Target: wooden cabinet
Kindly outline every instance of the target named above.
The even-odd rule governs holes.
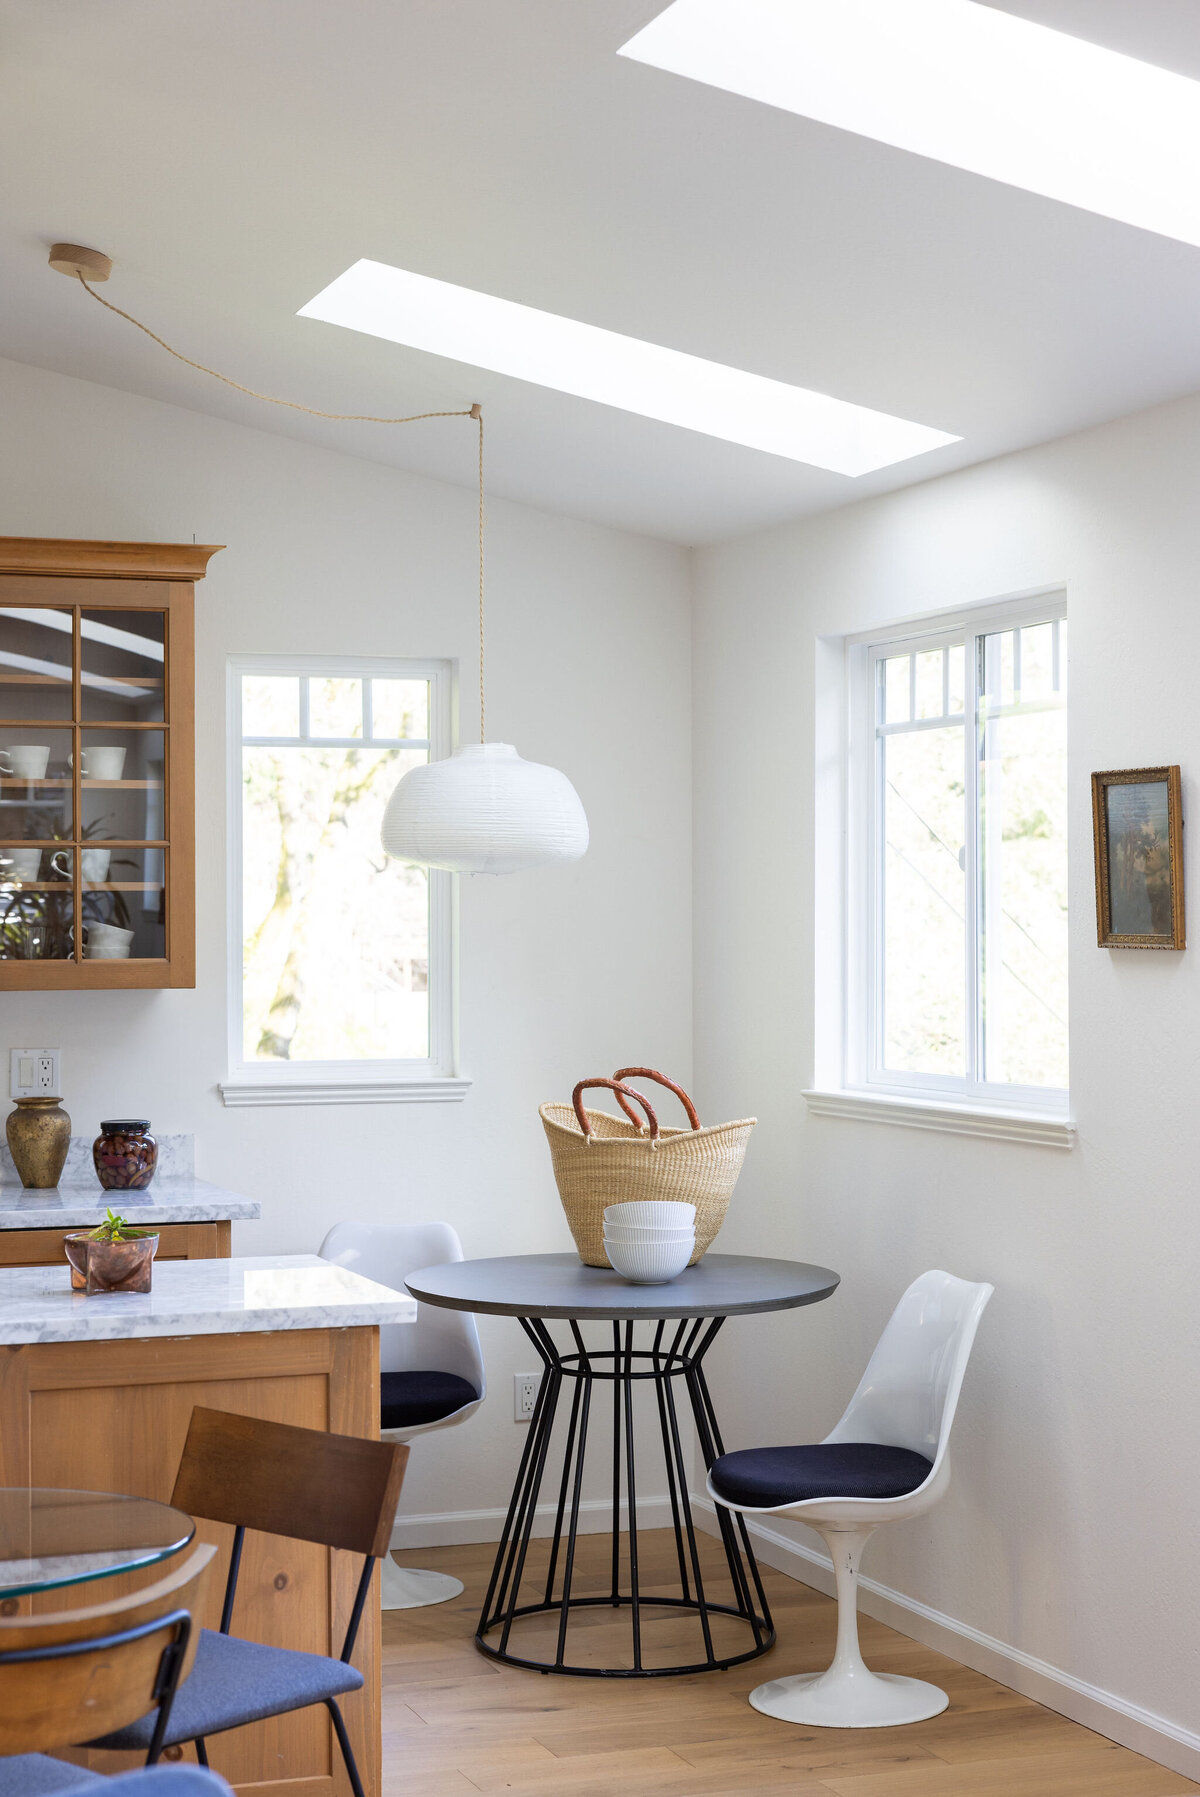
[[[158,1229],[160,1238],[155,1261],[229,1258],[231,1249],[231,1225],[227,1219],[208,1222],[151,1224],[146,1226]],[[0,1266],[65,1266],[63,1238],[68,1231],[57,1227],[0,1230]]]
[[[7,1346],[0,1355],[0,1484],[126,1492],[168,1502],[194,1405],[373,1439],[379,1434],[378,1328],[351,1328]],[[357,1556],[289,1538],[247,1534],[232,1629],[245,1638],[337,1657],[363,1562]],[[261,1797],[351,1797],[327,1710],[319,1705],[208,1738],[211,1763],[239,1791]],[[380,1792],[380,1613],[377,1573],[353,1655],[366,1686],[344,1700],[344,1715],[367,1790]],[[233,1530],[197,1517],[197,1538],[218,1544],[221,1556],[201,1624],[217,1628]],[[11,1601],[45,1612],[97,1600],[100,1586]],[[65,1756],[104,1772],[132,1769],[143,1757],[83,1750]],[[102,1583],[105,1599],[162,1575],[159,1567]],[[192,1750],[170,1749],[167,1757],[192,1759]]]
[[[203,577],[214,547],[0,538],[0,989],[194,987],[194,581]]]

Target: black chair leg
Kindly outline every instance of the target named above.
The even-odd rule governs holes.
[[[354,1797],[365,1797],[365,1795],[344,1721],[336,1701],[331,1698],[326,1700],[334,1725],[351,1784]]]
[[[209,1765],[205,1738],[201,1736],[196,1738],[194,1744],[198,1761],[201,1766],[207,1768]]]

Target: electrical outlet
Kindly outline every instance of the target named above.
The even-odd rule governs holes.
[[[59,1048],[17,1048],[11,1050],[10,1096],[14,1099],[36,1097],[61,1098],[61,1052]]]
[[[542,1375],[538,1373],[514,1374],[514,1420],[519,1423],[530,1421],[533,1416]]]

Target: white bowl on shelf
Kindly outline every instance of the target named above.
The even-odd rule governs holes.
[[[685,1227],[694,1229],[696,1210],[694,1205],[685,1202],[644,1200],[624,1202],[607,1207],[604,1212],[605,1224],[616,1223],[626,1225],[655,1225],[671,1228]]]
[[[628,1226],[606,1225],[603,1232],[606,1239],[636,1243],[676,1242],[694,1238],[695,1233],[693,1229],[661,1230],[652,1226]]]
[[[688,1265],[695,1247],[694,1236],[689,1240],[675,1243],[622,1243],[605,1241],[605,1249],[612,1267],[629,1282],[639,1284],[664,1284],[677,1277]]]

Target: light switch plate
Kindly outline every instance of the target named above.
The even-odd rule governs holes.
[[[57,1048],[13,1048],[11,1055],[10,1095],[14,1100],[33,1097],[61,1098],[61,1050]]]

